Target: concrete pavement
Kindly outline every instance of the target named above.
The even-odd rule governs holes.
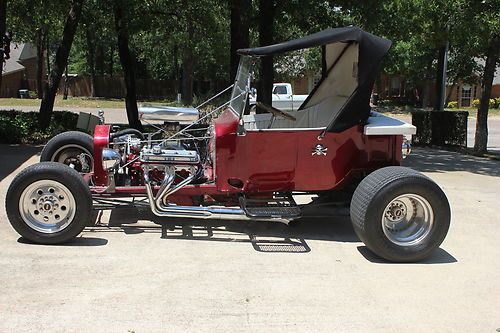
[[[15,174],[24,167],[37,161],[37,148],[0,145],[5,157],[0,167],[0,332],[254,332],[259,331],[296,332],[493,332],[500,327],[500,261],[498,210],[500,180],[500,162],[441,151],[417,149],[404,163],[424,172],[443,187],[452,205],[453,219],[448,237],[437,252],[425,262],[416,264],[388,264],[373,256],[356,237],[347,218],[309,219],[292,228],[277,224],[214,221],[210,223],[176,220],[169,227],[159,227],[150,221],[162,222],[147,211],[135,210],[101,211],[97,218],[98,225],[87,229],[75,242],[60,246],[43,246],[23,243],[7,221],[4,206],[5,192]]]

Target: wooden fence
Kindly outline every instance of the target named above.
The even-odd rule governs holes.
[[[137,98],[142,100],[153,99],[160,99],[173,98],[176,94],[176,84],[175,80],[152,80],[136,79]],[[124,81],[122,77],[98,76],[95,83],[95,93],[96,97],[111,98],[124,98],[126,93]],[[68,77],[68,96],[80,97],[83,96],[87,97],[91,95],[91,81],[89,76]],[[59,88],[59,94],[63,94],[64,84],[64,76]]]

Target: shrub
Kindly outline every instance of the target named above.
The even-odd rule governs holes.
[[[466,147],[467,143],[467,125],[468,111],[417,111],[412,113],[412,124],[417,127],[417,133],[413,137],[413,143],[416,145],[429,145],[452,146]]]
[[[456,101],[450,101],[447,105],[448,108],[458,108],[458,102]]]
[[[75,113],[64,111],[53,112],[48,128],[44,130],[40,128],[38,120],[38,112],[23,112],[12,110],[10,111],[0,111],[0,143],[44,143],[54,135],[63,131],[75,130],[78,117]]]
[[[491,98],[489,101],[489,108],[498,108],[500,103],[500,98],[496,98],[496,99]],[[476,99],[472,101],[472,106],[476,108],[478,108],[480,105],[480,99]]]
[[[496,104],[496,100],[492,98],[492,99],[489,100],[489,108],[495,108]]]

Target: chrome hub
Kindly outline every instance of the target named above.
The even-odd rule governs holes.
[[[391,201],[384,210],[384,214],[382,218],[382,228],[385,235],[392,243],[402,246],[411,246],[420,244],[428,237],[434,223],[433,209],[428,201],[422,197],[416,194],[405,194],[399,196]]]
[[[68,226],[73,219],[76,212],[76,203],[72,194],[66,186],[54,180],[42,180],[33,183],[24,190],[21,195],[19,205],[19,209],[22,219],[26,222],[28,226],[37,231],[44,233],[54,233],[62,230]]]
[[[390,203],[388,208],[386,211],[386,217],[389,221],[394,222],[399,222],[405,217],[407,210],[406,206],[403,202],[398,200],[394,200],[394,201]]]

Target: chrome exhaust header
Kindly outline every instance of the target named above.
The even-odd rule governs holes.
[[[175,177],[170,174],[166,175],[155,198],[148,173],[144,171],[144,177],[148,198],[151,210],[156,216],[165,217],[187,218],[204,219],[244,220],[250,221],[251,220],[260,221],[281,222],[279,223],[289,224],[290,220],[282,218],[249,218],[244,211],[239,207],[211,206],[207,207],[201,206],[180,206],[167,203],[167,197],[193,181],[194,175],[187,178],[172,188],[172,184]]]

